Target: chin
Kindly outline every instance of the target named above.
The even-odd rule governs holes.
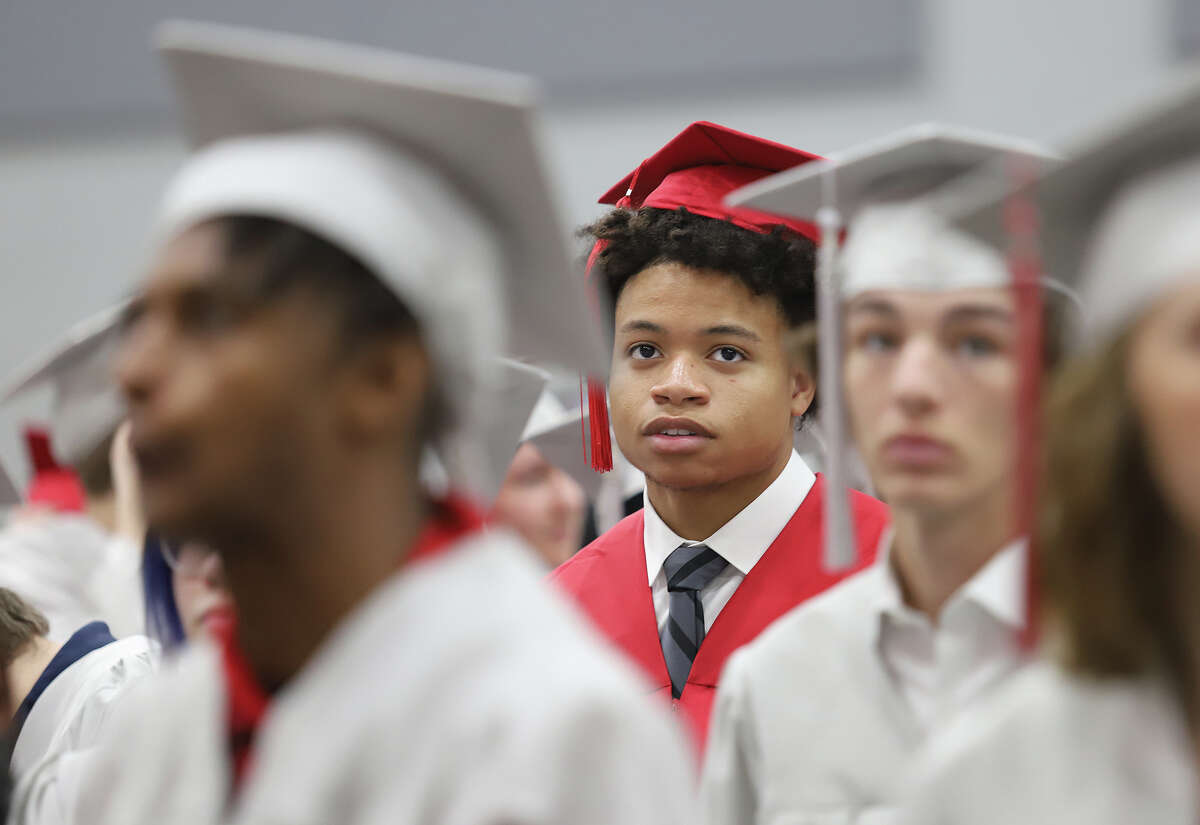
[[[885,482],[878,485],[878,490],[889,506],[920,511],[942,511],[951,510],[961,505],[967,498],[963,479],[954,477],[950,474],[926,475],[905,474],[888,478]]]

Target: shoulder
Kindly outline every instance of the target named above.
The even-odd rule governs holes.
[[[623,519],[553,571],[550,577],[552,581],[573,590],[597,572],[603,573],[611,564],[629,561],[632,556],[641,559],[644,553],[643,535],[644,525],[644,513],[640,510]]]

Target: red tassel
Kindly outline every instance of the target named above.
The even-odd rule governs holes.
[[[591,466],[595,471],[603,473],[613,470],[613,458],[605,383],[593,378],[588,378],[588,407],[590,426]]]
[[[48,431],[35,427],[27,427],[24,432],[30,462],[35,474],[61,469],[58,463],[54,458]]]

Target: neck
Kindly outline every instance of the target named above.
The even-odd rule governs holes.
[[[947,601],[1015,537],[1011,495],[992,495],[972,506],[956,508],[953,512],[932,513],[895,507],[892,511],[893,531],[891,562],[900,581],[906,603],[936,621]]]
[[[347,483],[347,474],[338,474],[338,485],[320,485],[321,492],[303,506],[297,501],[288,506],[267,535],[260,533],[254,540],[220,543],[227,579],[238,614],[238,640],[260,683],[269,691],[277,690],[301,669],[333,629],[379,585],[397,572],[425,523],[427,505],[414,472],[399,484],[394,476],[385,480],[372,473]]]
[[[88,516],[98,523],[109,533],[114,533],[117,528],[117,515],[115,498],[111,494],[98,496],[88,494],[86,502],[86,511]]]
[[[62,646],[43,637],[38,637],[18,654],[7,670],[6,674],[9,690],[10,710],[14,713],[32,689],[37,680]]]
[[[703,541],[709,538],[766,490],[780,475],[791,457],[790,444],[769,468],[758,473],[715,486],[682,489],[664,486],[647,477],[646,486],[649,501],[665,524],[677,535],[687,541]]]

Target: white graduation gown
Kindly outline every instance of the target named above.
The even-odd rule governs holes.
[[[84,515],[48,513],[17,519],[0,530],[0,586],[9,588],[43,613],[50,623],[50,638],[61,642],[88,622],[99,620],[107,623],[118,638],[144,632],[144,612],[139,569],[141,548],[108,533],[94,520]]]
[[[230,807],[225,698],[217,651],[198,644],[139,698],[137,708],[115,734],[107,775],[98,777],[87,808],[95,825],[158,825],[162,823],[263,823],[367,825],[382,823],[666,825],[694,822],[693,762],[681,733],[665,711],[652,703],[635,674],[542,579],[542,572],[527,550],[505,532],[468,538],[441,556],[418,563],[384,584],[335,630],[310,661],[274,699],[257,735],[250,772]]]
[[[900,599],[889,569],[886,548],[874,565],[787,614],[730,659],[723,673],[713,713],[700,793],[704,822],[716,825],[878,825],[895,822],[908,789],[906,774],[930,733],[1014,672],[1021,662],[1008,630],[994,623],[978,625],[976,606],[966,598],[983,576],[1011,572],[1011,555],[1024,552],[1016,545],[1002,552],[952,599],[946,610],[956,610],[953,635],[944,638],[948,663],[936,718],[924,722],[909,704],[880,652],[882,612]],[[1000,589],[1013,589],[1003,577]]]
[[[1193,825],[1200,820],[1195,762],[1182,715],[1163,685],[1153,678],[1097,680],[1069,673],[1045,661],[1028,667],[982,707],[961,719],[931,747],[922,762],[917,791],[904,820],[905,825],[1141,825]]]
[[[15,784],[9,823],[13,825],[85,823],[88,819],[73,819],[78,792],[89,765],[100,756],[97,745],[101,740],[118,704],[135,685],[152,674],[157,664],[157,647],[145,637],[133,636],[112,642],[88,653],[58,674],[34,703],[15,743],[11,763]]]

